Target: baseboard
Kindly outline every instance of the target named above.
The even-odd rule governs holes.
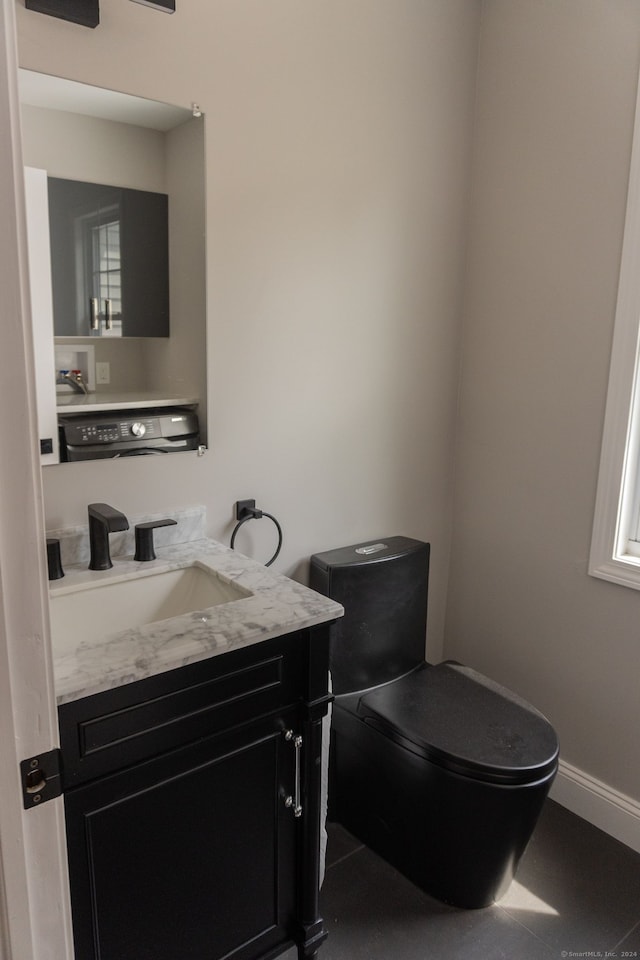
[[[636,851],[640,853],[640,802],[622,794],[563,760],[560,760],[559,770],[550,793],[552,799]]]

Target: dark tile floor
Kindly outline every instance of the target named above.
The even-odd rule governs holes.
[[[514,881],[500,903],[484,909],[467,911],[446,906],[426,895],[340,827],[330,823],[326,878],[322,889],[321,906],[329,936],[321,951],[322,960],[527,960],[558,960],[573,957],[640,958],[640,855],[552,801],[547,802]]]

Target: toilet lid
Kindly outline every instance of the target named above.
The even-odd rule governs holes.
[[[360,698],[357,709],[358,715],[404,746],[455,772],[492,782],[513,783],[533,782],[556,770],[558,755],[558,742],[554,729],[542,714],[520,697],[468,667],[452,662],[446,662],[433,666],[425,664],[397,680],[369,691]]]

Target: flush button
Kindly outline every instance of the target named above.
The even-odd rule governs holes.
[[[387,545],[383,543],[377,543],[370,545],[362,546],[355,549],[355,553],[361,555],[368,555],[379,552],[381,550],[387,549]]]

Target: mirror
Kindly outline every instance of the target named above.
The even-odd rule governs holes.
[[[130,284],[134,272],[140,280],[154,278],[156,291],[169,290],[170,329],[141,321],[143,294],[135,294],[132,321],[128,328],[117,314],[115,285],[108,289],[104,275],[91,297],[83,287],[82,302],[98,299],[99,331],[85,330],[75,321],[65,328],[36,329],[36,353],[55,352],[37,372],[38,389],[51,386],[56,410],[71,413],[78,404],[90,410],[122,409],[127,406],[198,403],[203,441],[206,400],[205,206],[204,120],[190,110],[21,69],[19,73],[24,166],[46,172],[45,182],[81,183],[88,192],[111,188],[104,205],[111,210],[125,197],[130,223],[128,240],[119,239],[122,246],[143,255],[149,246],[142,228],[156,216],[141,199],[165,197],[168,208],[168,256],[147,260],[140,255],[134,267],[127,266]],[[31,289],[55,288],[56,258],[77,257],[78,243],[71,254],[65,253],[54,229],[51,235],[54,242],[39,279],[37,257],[30,252]],[[112,246],[114,217],[102,221],[86,216],[78,222],[98,229],[88,231],[94,240]],[[79,395],[68,383],[54,384],[61,365],[77,368],[90,389],[88,395]],[[160,316],[164,309],[156,299],[152,312]],[[81,295],[69,284],[74,299]],[[123,337],[116,336],[120,319]],[[105,330],[110,306],[110,330]],[[152,232],[162,231],[155,220]]]
[[[54,329],[55,336],[102,336],[106,337],[169,336],[168,198],[166,194],[60,178],[49,176],[47,181]]]

